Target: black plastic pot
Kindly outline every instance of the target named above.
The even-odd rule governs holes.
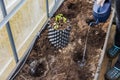
[[[48,38],[51,44],[56,48],[62,48],[66,46],[67,46],[67,45],[69,42],[69,37],[71,29],[71,28],[69,25],[66,29],[62,30],[56,30],[51,26],[49,24],[48,29]]]

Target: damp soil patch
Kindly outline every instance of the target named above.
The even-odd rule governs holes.
[[[34,77],[43,77],[43,75],[45,75],[49,69],[48,66],[47,62],[46,61],[44,57],[44,59],[42,58],[38,59],[40,60],[35,60],[30,63],[30,65],[29,74]]]
[[[85,58],[86,60],[85,65],[84,67],[80,67],[78,63],[78,62],[82,60],[83,53],[85,42],[86,37],[89,26],[88,25],[86,22],[86,18],[91,18],[92,16],[92,10],[93,2],[89,0],[65,0],[61,7],[58,10],[55,14],[57,14],[62,13],[65,17],[71,21],[71,26],[72,26],[70,34],[70,39],[69,44],[65,47],[61,49],[57,49],[50,44],[48,37],[48,31],[47,29],[43,31],[40,35],[40,37],[36,42],[25,64],[18,74],[15,78],[15,80],[93,80],[94,78],[98,63],[99,57],[100,59],[102,49],[104,44],[106,34],[109,23],[108,21],[105,23],[103,23],[91,28],[90,30],[87,46]],[[31,64],[35,62],[33,61],[37,61],[38,63],[36,69],[38,68],[39,69],[35,71],[41,71],[35,74],[37,75],[31,75],[30,71],[32,68],[31,69]],[[41,58],[43,62],[41,63],[39,62]],[[40,65],[39,67],[39,63],[41,65],[42,63],[42,68]]]

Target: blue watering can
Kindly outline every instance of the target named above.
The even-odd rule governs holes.
[[[91,22],[90,25],[91,26],[97,25],[99,23],[107,22],[105,21],[109,18],[111,11],[111,0],[106,0],[103,6],[101,8],[101,6],[97,4],[97,2],[94,3],[93,10],[93,16],[95,20],[95,22]]]

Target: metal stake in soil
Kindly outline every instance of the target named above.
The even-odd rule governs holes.
[[[80,64],[80,68],[81,67],[85,66],[86,60],[85,59],[86,51],[87,47],[88,37],[90,31],[90,27],[89,26],[86,38],[85,43],[83,54],[82,60]]]

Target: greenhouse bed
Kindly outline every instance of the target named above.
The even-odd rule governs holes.
[[[60,13],[62,13],[66,18],[70,20],[72,28],[71,26],[71,28],[69,44],[65,47],[61,49],[58,49],[52,45],[47,37],[48,35],[48,31],[47,26],[49,25],[46,25],[46,28],[42,30],[42,33],[40,33],[39,38],[36,38],[35,43],[32,49],[31,51],[30,49],[30,54],[27,59],[25,63],[21,69],[20,67],[20,72],[16,70],[19,69],[19,67],[14,70],[16,73],[12,74],[9,79],[22,80],[26,79],[35,80],[94,80],[98,80],[99,73],[104,56],[105,51],[111,25],[111,24],[108,23],[113,21],[112,20],[114,15],[111,16],[111,20],[109,19],[106,23],[102,23],[91,28],[90,31],[88,41],[86,54],[85,58],[86,60],[85,65],[84,67],[80,67],[79,63],[82,59],[85,42],[87,32],[89,27],[87,23],[86,22],[86,18],[91,18],[92,16],[92,8],[93,2],[85,0],[84,1],[76,0],[75,1],[71,0],[66,0],[58,10],[55,14],[56,15]],[[32,73],[31,72],[34,67],[36,71],[36,74]]]

